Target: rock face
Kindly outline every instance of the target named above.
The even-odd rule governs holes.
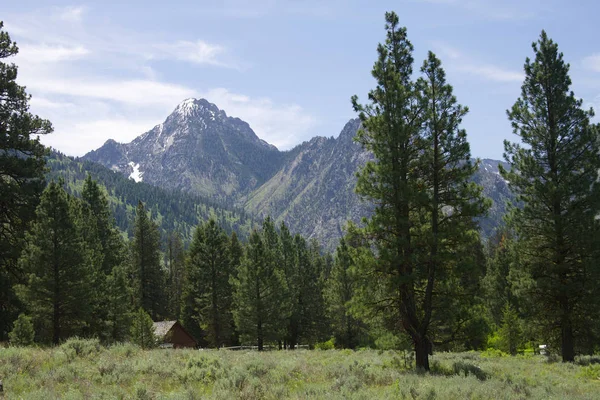
[[[188,191],[242,207],[248,212],[261,216],[270,215],[278,221],[285,221],[292,230],[309,238],[316,238],[330,249],[334,249],[348,219],[357,222],[371,212],[372,206],[360,200],[354,192],[356,181],[355,173],[371,156],[352,140],[361,125],[358,119],[349,120],[337,138],[316,137],[286,152],[280,152],[273,146],[258,138],[247,123],[237,118],[228,117],[226,113],[204,99],[188,99],[181,103],[164,122],[126,145],[109,140],[100,148],[83,157],[121,172],[132,179],[171,189]],[[498,175],[498,161],[483,159],[473,181],[484,186],[484,194],[495,202],[489,215],[481,219],[480,224],[484,235],[489,235],[500,222],[505,210],[505,202],[512,199],[506,182]]]
[[[282,155],[275,147],[258,138],[247,123],[237,118],[228,117],[226,113],[204,99],[187,99],[181,103],[165,121],[127,144],[120,144],[110,139],[100,148],[85,155],[84,159],[94,161],[138,180],[166,188],[183,190],[223,199],[248,193],[271,177],[281,163]]]
[[[270,215],[276,219],[286,221],[292,231],[299,232],[308,237],[315,237],[327,242],[339,238],[345,225],[349,219],[359,222],[361,218],[369,213],[370,206],[360,200],[354,192],[356,181],[355,173],[371,156],[352,140],[360,125],[358,118],[348,122],[337,138],[316,137],[298,146],[290,151],[283,166],[273,177],[247,197],[244,208],[250,212],[261,215]]]

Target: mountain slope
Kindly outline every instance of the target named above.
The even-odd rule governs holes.
[[[85,155],[83,159],[96,162],[135,179],[165,188],[182,190],[206,196],[224,199],[250,192],[271,177],[278,168],[284,156],[273,146],[258,138],[247,123],[237,118],[228,117],[226,113],[204,99],[187,99],[181,103],[165,121],[127,144],[120,144],[112,140],[107,141],[102,147]]]
[[[283,220],[295,231],[307,237],[315,237],[331,249],[334,249],[348,219],[358,223],[361,218],[370,214],[372,206],[362,201],[354,191],[356,183],[356,172],[371,156],[352,140],[360,126],[359,119],[354,119],[347,123],[337,139],[317,137],[298,146],[290,152],[290,156],[282,167],[270,180],[247,196],[244,207],[248,212],[263,216],[270,215],[277,220]],[[486,159],[481,161],[479,168],[473,177],[473,181],[483,186],[485,196],[493,200],[492,207],[487,216],[480,219],[479,223],[484,237],[488,237],[501,222],[504,214],[506,201],[512,200],[507,183],[499,176],[498,167],[499,161]]]
[[[284,220],[294,232],[298,232],[307,237],[313,237],[334,246],[348,220],[359,221],[361,217],[369,214],[369,206],[360,201],[354,190],[356,181],[355,172],[370,157],[352,140],[361,122],[355,119],[347,123],[338,138],[317,137],[298,146],[290,152],[286,162],[278,172],[267,182],[247,197],[244,208],[249,212],[261,215],[270,215],[277,220]]]

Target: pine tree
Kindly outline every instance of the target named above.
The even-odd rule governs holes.
[[[283,345],[287,348],[294,349],[299,342],[300,336],[300,325],[301,313],[299,301],[300,297],[301,277],[299,267],[299,257],[298,250],[294,236],[292,236],[286,224],[282,221],[279,232],[280,237],[282,262],[281,264],[285,279],[287,288],[287,296],[288,318],[286,322],[287,326]]]
[[[137,312],[134,315],[131,330],[131,341],[144,349],[150,349],[156,347],[157,343],[157,339],[155,335],[153,320],[147,312],[143,308],[139,308]]]
[[[101,186],[88,175],[85,179],[81,197],[83,205],[82,212],[82,222],[85,227],[82,232],[84,241],[92,259],[92,290],[89,294],[92,306],[90,318],[89,334],[97,336],[103,341],[110,341],[114,339],[114,328],[111,324],[116,319],[128,318],[124,316],[118,317],[114,315],[117,309],[122,311],[122,307],[112,308],[110,304],[111,288],[108,281],[110,276],[115,268],[121,268],[125,262],[125,245],[121,236],[115,226],[114,220],[110,212],[107,198]],[[110,319],[114,320],[109,322],[109,314],[113,314]],[[123,283],[113,281],[112,283]]]
[[[187,282],[186,297],[192,297],[185,301],[194,305],[186,308],[186,318],[195,317],[200,325],[206,333],[206,340],[211,347],[219,347],[230,343],[232,333],[230,329],[232,324],[232,290],[230,279],[232,275],[230,260],[228,252],[228,237],[213,218],[197,227],[190,249],[187,269],[189,278]]]
[[[41,200],[36,212],[36,220],[28,237],[28,244],[19,263],[28,275],[28,282],[20,288],[20,296],[30,311],[42,340],[57,344],[63,339],[76,334],[80,334],[89,321],[90,306],[91,276],[90,259],[82,237],[80,221],[80,206],[77,200],[66,193],[61,184],[52,181],[42,194]]]
[[[513,207],[510,211],[510,223],[519,238],[521,255],[534,284],[529,294],[537,306],[536,318],[543,326],[542,332],[548,340],[558,336],[564,362],[573,362],[575,356],[578,331],[583,332],[596,314],[599,283],[598,274],[598,243],[593,243],[599,236],[597,216],[600,212],[600,186],[597,181],[600,164],[598,141],[598,126],[590,123],[594,111],[582,109],[582,101],[576,99],[570,88],[569,68],[555,44],[543,30],[538,42],[533,44],[535,59],[525,61],[525,76],[521,96],[507,113],[514,131],[524,145],[505,141],[505,159],[510,165],[510,170],[501,169],[501,174],[524,207]]]
[[[142,308],[149,313],[152,319],[157,320],[164,316],[166,306],[164,288],[165,278],[160,263],[160,238],[157,225],[150,219],[142,202],[140,201],[136,210],[136,214],[134,224],[134,235],[131,245],[131,260],[132,274],[134,286],[134,304]]]
[[[336,346],[353,349],[359,344],[361,324],[350,311],[350,303],[354,297],[358,281],[353,275],[351,270],[353,262],[349,249],[344,238],[342,238],[336,251],[334,264],[331,273],[331,275],[327,282],[326,291],[327,308],[335,337]]]
[[[132,321],[131,288],[127,278],[126,266],[117,266],[112,269],[111,274],[107,276],[106,283],[106,292],[108,311],[106,318],[107,332],[108,335],[106,340],[111,343],[126,341],[129,336]]]
[[[300,338],[307,342],[311,346],[317,342],[325,340],[329,338],[327,330],[327,321],[325,313],[325,302],[323,294],[323,280],[324,260],[320,253],[320,247],[316,240],[311,240],[309,244],[299,235],[296,235],[296,243],[299,253],[305,253],[298,256],[301,287],[300,292],[301,325]]]
[[[228,250],[230,266],[231,277],[230,282],[232,285],[233,279],[237,278],[237,273],[240,267],[242,259],[244,255],[244,248],[242,244],[238,239],[236,232],[235,231],[231,233],[230,240],[228,246]],[[231,336],[230,342],[234,345],[238,345],[240,342],[239,333],[236,326],[234,318],[232,319],[230,328]],[[233,296],[232,299],[232,310],[234,305],[233,302]],[[232,290],[233,292],[233,285]],[[232,312],[233,315],[233,309]]]
[[[23,86],[17,84],[17,66],[12,63],[4,63],[4,59],[14,56],[19,52],[17,46],[3,29],[3,22],[0,21],[0,183],[0,257],[0,340],[5,339],[12,322],[17,316],[18,305],[12,287],[13,283],[24,283],[24,273],[18,268],[17,261],[25,245],[24,238],[25,232],[34,218],[37,205],[45,184],[44,171],[46,150],[37,137],[52,132],[51,123],[29,113],[28,103],[30,99]]]
[[[101,272],[105,275],[111,274],[114,267],[122,265],[125,260],[125,250],[123,241],[121,236],[115,225],[115,221],[110,211],[107,197],[102,187],[88,175],[85,180],[81,196],[86,207],[84,209],[86,218],[93,221],[93,227],[100,244],[100,250],[102,255]]]
[[[179,320],[182,307],[182,301],[185,278],[185,253],[181,236],[178,232],[171,232],[167,238],[166,259],[166,264],[168,273],[167,282],[169,315],[174,319]]]
[[[500,338],[501,338],[502,350],[512,355],[516,355],[522,339],[522,334],[521,323],[518,315],[515,309],[507,302],[502,311],[502,320],[499,332]]]
[[[273,268],[265,243],[259,232],[254,230],[251,234],[236,278],[232,279],[234,290],[234,317],[239,333],[247,340],[256,341],[259,350],[263,350],[265,342],[277,340],[281,338],[283,328],[286,315],[281,315],[281,303],[286,289],[285,278],[280,268]]]
[[[470,152],[465,132],[459,126],[466,109],[457,104],[438,59],[431,52],[422,69],[423,77],[415,83],[411,80],[412,68],[412,44],[406,39],[406,29],[398,27],[398,16],[394,13],[386,13],[387,41],[378,47],[379,58],[376,62],[372,72],[379,85],[368,94],[372,105],[363,106],[353,97],[354,108],[359,113],[363,126],[357,136],[357,141],[374,154],[375,160],[367,163],[360,171],[356,189],[358,194],[376,203],[375,215],[368,221],[367,232],[375,241],[378,257],[377,267],[372,277],[386,286],[382,294],[384,299],[372,299],[381,309],[390,308],[395,310],[401,327],[411,338],[415,348],[417,368],[429,370],[428,356],[431,351],[433,325],[441,320],[433,313],[445,299],[435,297],[435,293],[444,292],[447,297],[453,291],[464,291],[464,287],[452,287],[448,285],[453,275],[465,275],[459,268],[464,264],[456,259],[456,249],[479,242],[473,219],[485,210],[486,204],[481,196],[481,188],[468,182],[476,167],[470,163]]]
[[[230,262],[232,273],[235,274],[241,262],[242,258],[244,254],[244,249],[238,238],[238,237],[235,231],[231,233],[230,240],[228,248],[228,253],[230,258]]]
[[[15,321],[13,330],[9,334],[9,338],[11,345],[18,346],[29,346],[33,344],[35,334],[33,324],[31,318],[24,314],[20,314],[17,320]]]

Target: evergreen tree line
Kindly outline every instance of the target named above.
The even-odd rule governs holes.
[[[48,344],[57,344],[72,336],[95,337],[108,344],[142,337],[144,313],[153,321],[179,319],[202,346],[219,347],[241,344],[257,344],[261,350],[266,342],[292,348],[300,342],[311,344],[327,339],[329,334],[325,309],[324,286],[332,264],[330,257],[323,255],[316,241],[308,242],[299,235],[292,235],[283,223],[277,230],[272,219],[267,218],[260,229],[252,232],[247,244],[240,242],[235,232],[229,235],[213,218],[197,226],[187,252],[179,233],[170,234],[162,247],[157,225],[140,201],[136,211],[132,238],[127,242],[116,227],[108,206],[105,190],[88,175],[79,198],[67,192],[62,181],[51,181],[42,193],[31,228],[26,237],[26,244],[18,263],[27,278],[14,288],[23,306],[24,313],[19,317],[11,334],[18,344],[22,338],[17,332],[30,324],[35,335],[32,341]]]

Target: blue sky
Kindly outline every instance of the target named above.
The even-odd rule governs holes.
[[[596,1],[515,0],[398,0],[394,1],[278,0],[174,1],[19,1],[1,2],[0,17],[22,51],[14,60],[19,66],[19,80],[33,96],[31,110],[53,122],[56,131],[42,141],[70,155],[81,155],[103,144],[109,137],[125,143],[161,122],[186,97],[204,97],[231,115],[245,119],[260,137],[284,150],[316,135],[337,136],[347,120],[354,117],[349,98],[356,93],[363,102],[374,83],[370,73],[378,43],[384,39],[384,11],[396,10],[415,48],[415,71],[419,68],[428,50],[434,51],[442,61],[459,102],[471,108],[464,121],[475,157],[501,159],[505,137],[515,141],[505,113],[519,95],[525,57],[532,55],[531,44],[544,28],[557,43],[571,66],[573,89],[586,105],[600,108],[600,53],[598,19],[600,7]]]

